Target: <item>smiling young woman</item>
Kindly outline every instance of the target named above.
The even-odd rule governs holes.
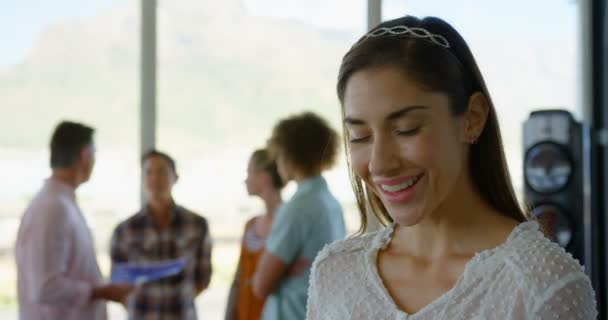
[[[541,319],[557,317],[572,319],[594,319],[596,314],[592,287],[580,266],[563,250],[544,236],[536,222],[530,220],[518,204],[510,180],[493,103],[475,60],[466,43],[454,28],[439,18],[420,19],[409,16],[383,23],[361,38],[343,58],[338,80],[338,95],[342,104],[346,145],[353,183],[362,218],[361,236],[337,242],[324,249],[314,263],[309,290],[307,319]],[[367,225],[365,212],[369,208],[387,228],[363,236]]]

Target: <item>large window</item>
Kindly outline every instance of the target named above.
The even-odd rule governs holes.
[[[138,50],[139,13],[137,3],[126,1],[105,1],[97,0],[84,2],[61,0],[46,3],[29,1],[14,2],[3,5],[0,12],[2,47],[0,51],[0,144],[0,252],[0,318],[9,320],[17,319],[16,278],[13,247],[20,218],[28,202],[42,185],[44,179],[50,175],[48,146],[52,131],[58,122],[65,119],[86,123],[94,127],[97,153],[97,163],[90,181],[77,191],[79,202],[94,236],[102,272],[107,275],[109,267],[107,255],[110,233],[118,220],[137,209],[139,197],[138,126]],[[119,307],[112,304],[111,311]]]
[[[365,30],[366,1],[289,1],[261,0],[206,2],[195,5],[181,1],[160,0],[158,10],[158,147],[176,157],[180,178],[175,191],[176,201],[206,217],[209,221],[214,240],[214,274],[210,288],[197,302],[201,315],[213,319],[221,318],[237,261],[241,235],[246,221],[254,215],[263,213],[262,202],[247,196],[244,182],[248,157],[254,149],[264,146],[274,124],[280,119],[295,113],[311,110],[325,117],[337,131],[341,132],[339,103],[334,89],[340,60],[350,46]],[[358,218],[343,156],[339,165],[326,175],[331,189],[343,204],[351,230],[358,226]],[[284,192],[284,199],[290,196],[295,186],[289,185]]]
[[[539,109],[558,108],[569,110],[581,121],[582,108],[579,104],[580,85],[578,72],[579,54],[579,31],[580,27],[577,2],[568,0],[550,0],[528,1],[524,0],[504,1],[477,1],[473,0],[457,1],[423,0],[383,0],[383,16],[385,20],[409,14],[420,17],[429,16],[437,16],[451,23],[464,37],[476,58],[496,107],[506,149],[507,159],[518,196],[523,196],[522,147],[522,126],[531,111]]]

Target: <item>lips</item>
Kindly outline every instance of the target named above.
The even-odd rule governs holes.
[[[392,179],[387,179],[376,181],[376,184],[383,198],[384,198],[390,202],[403,204],[409,202],[413,197],[418,183],[425,174],[418,174],[420,175],[403,177]]]

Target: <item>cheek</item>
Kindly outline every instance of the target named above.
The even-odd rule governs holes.
[[[168,184],[170,180],[168,176],[161,174],[156,173],[152,173],[146,176],[146,182],[148,185],[155,186],[163,186]]]
[[[393,162],[398,161],[401,172],[397,174],[412,174],[419,170],[429,173],[435,166],[437,159],[442,148],[441,144],[441,140],[434,128],[428,124],[423,126],[418,133],[412,136],[399,135],[391,133],[391,141],[386,143],[386,148],[392,152],[391,156]]]
[[[160,183],[159,179],[155,177],[150,177],[147,182],[147,185],[151,187],[157,187]]]
[[[427,170],[433,169],[437,161],[438,155],[441,148],[438,144],[436,137],[430,134],[425,134],[423,133],[413,139],[402,139],[399,144],[400,152],[400,157],[406,167],[412,165]]]
[[[369,165],[371,148],[368,146],[355,146],[349,148],[349,155],[351,163],[352,168],[356,175],[367,182],[369,175]]]
[[[148,177],[147,176],[144,180],[144,185],[148,188],[152,188],[154,185],[153,180]]]
[[[462,156],[462,148],[456,136],[446,131],[436,131],[429,135],[420,139],[412,153],[412,158],[427,170],[429,181],[429,187],[436,193],[448,193],[456,182],[461,172]]]

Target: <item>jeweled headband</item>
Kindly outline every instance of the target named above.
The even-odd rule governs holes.
[[[353,48],[365,42],[365,40],[372,38],[387,37],[393,36],[396,37],[400,37],[421,39],[448,50],[450,55],[454,57],[456,62],[462,70],[468,92],[474,90],[473,88],[480,86],[475,84],[475,77],[468,72],[452,49],[450,44],[444,36],[432,33],[423,28],[417,27],[411,27],[400,25],[391,27],[380,27],[372,30],[362,37],[358,42],[353,45]]]
[[[434,34],[423,28],[415,27],[410,27],[399,25],[400,26],[388,27],[383,27],[377,28],[366,34],[358,43],[362,42],[366,39],[379,37],[388,35],[391,36],[397,36],[410,37],[422,39],[429,41],[435,44],[445,48],[450,48],[450,45],[446,38],[438,34]]]

